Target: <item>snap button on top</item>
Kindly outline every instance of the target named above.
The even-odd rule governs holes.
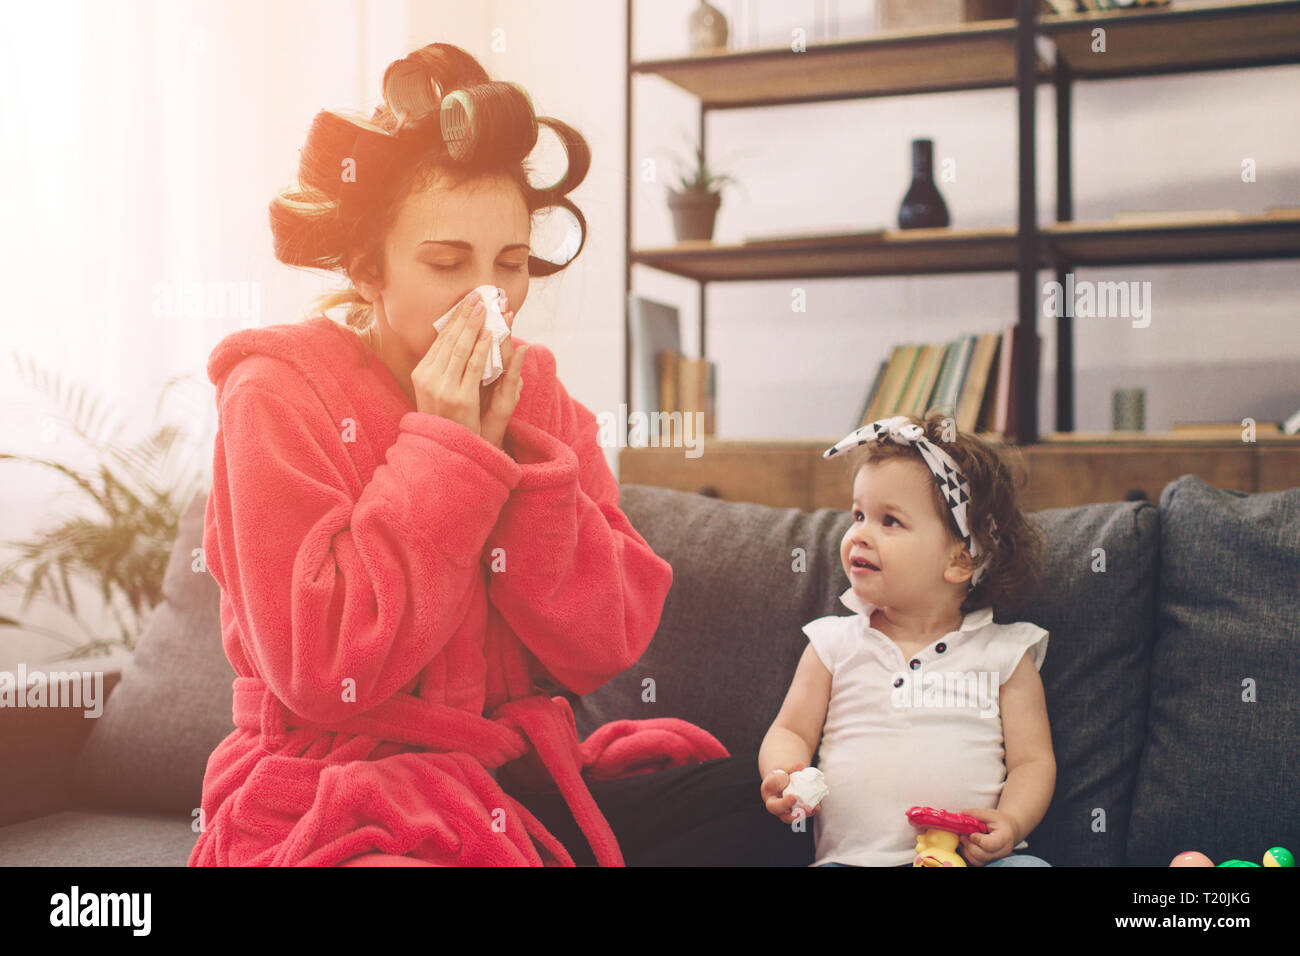
[[[913,659],[910,663],[910,667],[914,670],[920,667],[921,663],[919,659]]]

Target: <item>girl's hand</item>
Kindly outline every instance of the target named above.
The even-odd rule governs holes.
[[[481,434],[480,409],[480,383],[489,352],[491,337],[481,334],[485,321],[485,310],[476,293],[470,293],[450,311],[457,314],[437,335],[429,350],[412,371],[411,378],[418,411],[439,415],[461,424],[476,434]]]
[[[484,409],[481,420],[481,436],[504,451],[504,436],[522,391],[522,370],[527,347],[515,351],[512,338],[508,336],[502,340],[501,351],[504,370],[497,380],[488,386],[480,386],[480,408]],[[509,322],[514,313],[509,312],[504,315]]]
[[[790,784],[790,775],[807,767],[805,763],[797,763],[786,768],[778,768],[770,771],[761,784],[760,794],[769,812],[779,817],[783,823],[789,824],[795,821],[797,798],[794,794],[785,797],[781,797],[782,791]],[[820,809],[820,805],[811,809],[799,804],[805,818],[810,818]]]
[[[985,808],[964,808],[960,812],[973,816],[987,824],[990,832],[959,835],[959,850],[971,866],[981,866],[1010,854],[1019,839],[1015,823],[1008,815],[997,810]]]

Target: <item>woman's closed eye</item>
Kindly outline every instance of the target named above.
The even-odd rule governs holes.
[[[427,263],[432,268],[439,271],[452,271],[461,268],[460,264],[450,265],[446,265],[434,263]],[[502,264],[501,267],[515,272],[524,272],[528,266],[526,262],[519,265]]]

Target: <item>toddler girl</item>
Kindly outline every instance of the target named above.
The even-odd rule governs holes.
[[[759,751],[762,796],[769,811],[788,824],[800,814],[813,816],[817,865],[912,866],[918,832],[904,814],[913,805],[966,813],[985,821],[989,832],[960,837],[959,851],[969,865],[1049,865],[1036,857],[1018,853],[1049,807],[1055,784],[1055,761],[1039,669],[1046,651],[1048,632],[1029,622],[994,624],[992,605],[1015,606],[1034,587],[1042,534],[1021,513],[1011,475],[994,447],[971,435],[957,433],[952,419],[933,414],[922,423],[901,415],[858,428],[824,453],[825,458],[847,451],[852,484],[852,522],[841,542],[840,560],[851,584],[840,599],[855,615],[822,617],[802,627],[809,639],[784,702]],[[828,795],[812,809],[783,794],[792,773],[809,765],[818,746]]]

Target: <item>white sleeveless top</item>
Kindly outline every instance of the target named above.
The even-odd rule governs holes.
[[[829,792],[813,820],[816,849],[814,865],[835,862],[860,866],[895,866],[913,863],[917,831],[904,815],[911,806],[927,806],[959,813],[963,807],[996,808],[1007,774],[998,692],[1028,650],[1035,667],[1041,670],[1049,632],[1029,622],[995,624],[991,607],[967,613],[960,627],[907,659],[895,641],[868,623],[876,605],[861,601],[850,587],[840,598],[856,615],[821,617],[802,627],[833,679],[817,767],[824,773]],[[1023,839],[1014,849],[1025,850],[1029,843]]]

